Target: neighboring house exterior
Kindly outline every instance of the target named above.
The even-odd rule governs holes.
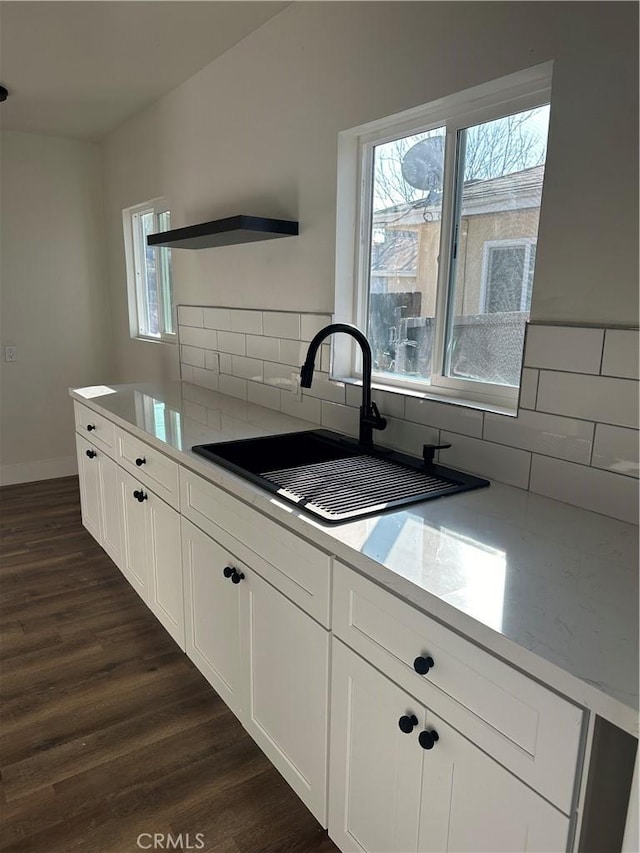
[[[477,371],[480,380],[488,370],[478,352],[491,346],[491,331],[498,326],[503,330],[503,348],[510,353],[521,347],[530,302],[544,166],[536,166],[498,178],[466,182],[464,186],[455,264],[455,296],[454,326],[467,329],[460,337],[474,338],[473,352],[476,368],[469,364],[470,355],[461,344],[459,355],[461,374]],[[406,373],[421,373],[430,358],[430,318],[434,317],[440,230],[440,193],[430,193],[425,200],[390,207],[374,212],[372,227],[371,298],[376,300],[386,320],[373,336],[378,351],[380,369]],[[518,384],[519,376],[504,375],[505,384]],[[486,355],[492,362],[491,371],[495,370],[499,352]],[[386,325],[393,314],[397,321],[389,334]],[[510,356],[503,361],[514,364]]]

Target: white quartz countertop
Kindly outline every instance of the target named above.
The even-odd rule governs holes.
[[[167,453],[188,468],[205,477],[348,564],[366,576],[527,673],[638,737],[638,527],[496,482],[487,488],[422,503],[341,525],[324,525],[265,491],[191,452],[192,445],[316,428],[313,424],[183,382],[74,389],[71,396]]]

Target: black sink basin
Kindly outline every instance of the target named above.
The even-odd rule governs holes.
[[[327,523],[339,523],[358,517],[376,514],[408,504],[487,486],[489,481],[435,464],[426,466],[423,460],[376,447],[364,447],[354,440],[326,430],[315,430],[287,434],[194,446],[192,451],[251,481]]]

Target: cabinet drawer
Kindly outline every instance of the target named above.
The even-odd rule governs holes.
[[[335,634],[414,696],[565,812],[571,811],[583,716],[581,709],[486,652],[336,561],[334,572],[333,623]],[[420,675],[413,667],[417,657],[434,661],[427,672]]]
[[[243,561],[249,563],[268,581],[323,625],[328,627],[329,623],[331,557],[209,482],[187,470],[181,469],[180,475],[181,508],[182,514],[238,556]]]
[[[178,464],[147,444],[121,429],[117,428],[116,432],[117,460],[121,466],[131,473],[138,480],[154,490],[156,494],[176,509],[179,507],[179,468]]]
[[[85,406],[77,402],[74,402],[74,410],[76,430],[84,437],[105,451],[113,458],[115,454],[115,426],[112,422]]]

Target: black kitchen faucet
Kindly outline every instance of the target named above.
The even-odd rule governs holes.
[[[325,327],[316,334],[310,343],[305,361],[300,371],[301,386],[305,388],[311,387],[313,377],[315,360],[318,348],[327,337],[336,332],[343,332],[349,334],[359,343],[362,353],[363,366],[362,389],[362,404],[360,408],[359,442],[363,445],[369,446],[373,444],[373,429],[384,430],[387,425],[386,419],[381,416],[376,405],[371,399],[372,363],[372,356],[370,344],[365,336],[355,325],[343,323],[334,323]]]

